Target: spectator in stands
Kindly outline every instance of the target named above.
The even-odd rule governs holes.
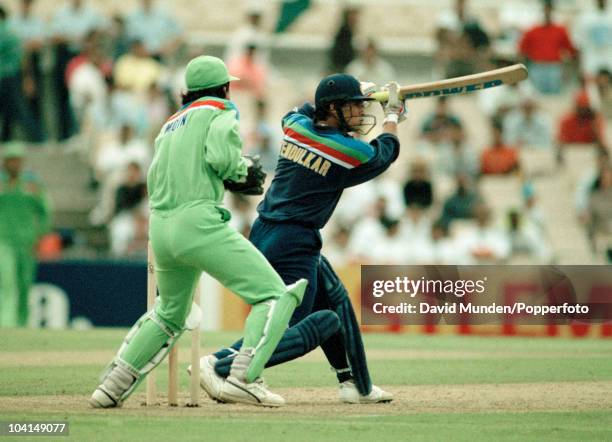
[[[533,261],[543,264],[550,264],[554,259],[554,255],[549,240],[550,236],[545,221],[545,216],[538,204],[537,196],[532,182],[527,181],[522,184],[521,192],[523,201],[523,206],[520,210],[512,209],[507,213],[507,218],[508,238],[511,244],[513,257],[517,259],[514,263],[522,262],[524,257],[529,257]]]
[[[70,0],[57,11],[52,21],[52,40],[54,59],[52,87],[55,93],[55,115],[57,119],[57,136],[60,141],[67,139],[77,132],[77,126],[73,111],[70,105],[69,94],[65,79],[67,66],[70,60],[79,54],[85,37],[93,30],[104,30],[107,25],[105,18],[83,0]]]
[[[368,206],[365,212],[354,225],[348,243],[347,249],[352,260],[357,261],[371,259],[371,247],[373,243],[384,236],[384,228],[382,222],[383,219],[391,219],[388,215],[388,205],[387,200],[383,197],[378,197],[373,205]]]
[[[131,125],[135,130],[138,137],[146,138],[149,130],[148,113],[147,104],[144,95],[138,95],[127,89],[119,87],[115,84],[114,79],[109,80],[109,107],[110,121],[109,128],[112,130],[118,130],[122,125],[127,124]]]
[[[154,5],[155,0],[140,0],[140,7],[127,16],[126,23],[129,36],[132,40],[137,40],[141,41],[147,54],[159,61],[166,57],[170,57],[179,46],[182,40],[182,28],[174,18],[164,10]]]
[[[589,216],[588,212],[590,197],[593,190],[594,189],[599,178],[603,173],[606,168],[610,167],[610,156],[608,151],[604,148],[600,147],[597,151],[596,165],[590,170],[585,171],[583,175],[580,179],[577,186],[575,196],[575,205],[579,220],[584,224],[588,223]]]
[[[117,257],[125,257],[146,250],[146,242],[148,227],[148,210],[146,206],[146,185],[140,165],[136,162],[130,162],[125,171],[125,178],[116,191],[114,216],[109,225],[111,248],[113,255]]]
[[[81,131],[92,139],[97,130],[106,125],[108,120],[107,109],[108,92],[107,81],[112,72],[112,60],[107,59],[102,49],[102,41],[103,35],[98,31],[92,30],[84,39],[82,52],[71,60],[66,67],[66,83],[68,88],[71,107],[74,111]]]
[[[269,37],[262,25],[263,12],[263,8],[260,2],[250,2],[246,12],[246,21],[234,31],[228,41],[223,57],[226,63],[243,55],[245,47],[252,44],[259,48],[257,52],[257,62],[267,64],[269,56]]]
[[[425,160],[417,157],[411,164],[409,178],[404,185],[403,188],[404,204],[409,208],[414,207],[424,209],[431,207],[433,200],[433,189],[431,179],[430,179],[428,166]]]
[[[481,93],[477,94],[477,98],[479,106],[486,116],[493,119],[503,120],[506,114],[518,107],[523,97],[533,93],[528,82],[522,82],[510,85],[504,85],[486,90]],[[507,66],[509,64],[501,64],[499,67]]]
[[[117,189],[130,163],[137,163],[141,170],[147,170],[151,160],[151,152],[144,140],[136,136],[134,128],[125,122],[118,131],[117,139],[109,143],[102,144],[97,156],[94,167],[96,178],[100,183],[100,195],[98,203],[91,213],[90,220],[94,225],[101,225],[107,223],[114,213],[114,200]]]
[[[399,228],[398,243],[402,244],[403,252],[402,259],[408,263],[422,263],[427,258],[423,255],[427,246],[430,241],[431,227],[432,223],[429,214],[424,208],[414,205],[408,207],[400,221]]]
[[[343,193],[336,208],[335,215],[337,223],[352,229],[358,222],[362,220],[365,214],[370,214],[376,205],[376,201],[380,196],[380,192],[378,192],[376,184],[370,181],[358,186],[347,188]],[[403,213],[403,206],[399,213]],[[388,205],[386,200],[384,204]]]
[[[96,160],[96,171],[100,180],[104,181],[113,175],[118,173],[122,173],[130,163],[137,162],[142,170],[147,170],[151,159],[151,151],[145,142],[136,136],[134,129],[131,125],[124,123],[118,132],[118,139],[114,142],[109,143],[101,147]]]
[[[402,240],[402,235],[400,223],[397,219],[384,217],[379,221],[381,222],[383,235],[373,240],[370,244],[368,260],[373,263],[384,265],[399,265],[407,263],[409,249],[415,246]]]
[[[0,327],[25,327],[28,322],[28,293],[36,272],[35,246],[50,227],[50,211],[44,186],[34,173],[23,171],[23,159],[25,155],[25,148],[23,144],[15,142],[2,146],[3,166],[0,170]]]
[[[150,86],[145,100],[147,115],[147,126],[148,130],[145,138],[150,145],[154,145],[154,141],[162,126],[173,113],[170,108],[166,91],[157,81]]]
[[[479,159],[477,154],[474,149],[467,144],[466,139],[465,130],[461,124],[452,123],[448,129],[449,141],[441,144],[438,150],[438,159],[436,162],[438,169],[447,176],[452,177],[460,174],[468,176],[472,178],[476,178],[479,172]]]
[[[439,97],[436,103],[436,107],[433,113],[427,116],[422,124],[421,131],[421,136],[435,146],[438,146],[442,143],[451,141],[452,136],[452,132],[457,126],[461,126],[461,121],[458,116],[455,115],[449,111],[448,98],[446,97]]]
[[[595,8],[585,10],[578,16],[573,34],[578,48],[580,52],[581,70],[584,75],[591,78],[595,76],[600,70],[605,69],[612,72],[612,9],[608,8],[608,0],[594,0]]]
[[[524,33],[519,43],[519,53],[527,59],[531,81],[539,92],[546,94],[559,94],[562,86],[562,66],[566,57],[575,57],[577,52],[564,26],[553,22],[552,18],[553,10],[553,0],[544,0],[544,22],[531,28]]]
[[[503,140],[505,144],[522,148],[532,148],[547,149],[552,148],[553,143],[552,128],[552,122],[547,114],[539,110],[536,100],[531,96],[524,96],[518,108],[509,112],[503,119],[503,131],[504,135]]]
[[[348,226],[340,225],[335,226],[330,238],[323,241],[323,249],[322,251],[330,263],[335,267],[340,268],[349,263],[348,246],[351,235],[351,230]]]
[[[590,96],[597,108],[604,118],[609,120],[612,119],[612,74],[610,70],[602,69],[596,74],[594,81],[591,82],[592,86],[590,89]]]
[[[474,227],[462,232],[456,243],[458,250],[471,258],[472,263],[477,264],[501,264],[509,257],[511,250],[511,245],[506,233],[492,225],[491,211],[490,208],[483,204],[479,204],[474,207],[474,216],[477,224]]]
[[[580,91],[575,98],[575,105],[573,110],[561,117],[557,136],[559,160],[562,161],[564,149],[566,144],[594,144],[598,146],[605,146],[604,129],[604,120],[592,107],[588,96],[585,91]]]
[[[431,225],[431,240],[423,251],[423,258],[427,257],[427,261],[424,260],[423,263],[434,265],[461,265],[469,263],[469,258],[461,253],[456,246],[454,241],[450,238],[448,228],[440,219]]]
[[[528,256],[533,258],[540,264],[550,264],[553,256],[552,251],[539,227],[535,225],[525,216],[519,210],[510,210],[508,213],[508,237],[511,249],[511,254],[516,257]]]
[[[344,72],[346,68],[355,58],[356,54],[353,39],[357,31],[359,16],[359,10],[355,8],[345,8],[342,12],[342,20],[339,28],[335,35],[329,56],[329,68],[331,72]]]
[[[0,129],[1,133],[0,140],[5,141],[12,139],[12,133],[15,123],[19,123],[28,138],[32,141],[42,141],[42,134],[27,109],[22,91],[22,76],[23,50],[19,37],[9,26],[7,21],[8,17],[6,11],[0,6],[0,53],[1,57],[0,70]]]
[[[44,22],[32,12],[33,0],[21,0],[19,12],[13,15],[9,21],[11,27],[19,36],[22,42],[24,52],[23,75],[23,93],[28,111],[32,117],[35,133],[40,135],[38,141],[44,141],[46,134],[43,115],[42,102],[44,83],[43,78],[42,59],[43,51],[48,35],[48,30]]]
[[[523,214],[526,220],[538,229],[540,235],[547,237],[548,235],[544,213],[538,204],[538,200],[535,191],[532,181],[527,181],[523,183],[521,190],[523,202],[524,203]]]
[[[250,94],[258,101],[264,100],[266,94],[268,74],[267,66],[257,58],[258,47],[253,43],[249,43],[243,50],[243,52],[237,57],[228,61],[228,71],[233,75],[240,78],[240,82],[236,82],[232,87],[233,91],[243,91]]]
[[[499,2],[496,6],[498,17],[498,38],[496,41],[496,52],[500,53],[515,54],[518,43],[525,29],[528,29],[541,21],[541,0],[539,1],[531,1],[526,3],[514,2]]]
[[[612,166],[609,164],[601,170],[599,175],[593,186],[589,202],[588,219],[587,223],[589,235],[592,241],[593,247],[595,251],[599,251],[601,248],[598,243],[599,236],[603,235],[607,237],[606,241],[612,240]],[[606,247],[612,246],[612,243],[608,243]]]
[[[380,57],[378,47],[375,40],[369,39],[366,46],[362,51],[360,57],[350,62],[346,68],[346,72],[361,80],[373,82],[378,85],[384,85],[391,81],[395,81],[396,77],[395,71],[390,63]]]
[[[441,221],[445,228],[448,228],[453,221],[459,219],[472,219],[474,216],[474,208],[481,200],[480,196],[474,188],[472,181],[467,175],[456,175],[456,189],[454,194],[447,198],[444,203],[441,217]]]
[[[130,39],[126,24],[125,18],[118,14],[117,14],[112,17],[112,22],[110,32],[109,31],[111,42],[111,53],[113,61],[117,61],[122,56],[126,54],[130,51],[132,40]]]
[[[374,194],[385,199],[387,203],[386,210],[386,214],[388,218],[399,219],[404,213],[406,207],[405,206],[403,192],[403,187],[401,181],[390,175],[383,175],[378,177],[370,182],[373,189]],[[362,185],[356,187],[358,194],[362,189]]]
[[[278,157],[280,141],[275,134],[275,129],[267,122],[266,118],[267,102],[262,100],[256,103],[256,119],[254,128],[247,138],[247,144],[245,151],[250,155],[259,155],[263,170],[271,176],[274,174]]]
[[[116,62],[113,72],[115,85],[119,88],[141,95],[145,95],[150,89],[154,85],[159,81],[163,73],[163,67],[159,61],[150,56],[142,40],[133,40],[130,48],[130,52],[120,57]]]
[[[354,236],[352,235],[348,245],[351,261],[363,263],[378,264],[407,264],[407,253],[410,246],[402,238],[399,220],[382,215],[372,227],[367,236],[361,236],[361,245],[363,246],[358,249],[355,248]],[[352,232],[358,235],[364,235],[363,226],[365,225],[361,223],[355,228],[361,230]]]
[[[438,45],[436,56],[437,62],[446,78],[472,74],[478,71],[483,70],[488,61],[489,53],[490,39],[476,18],[467,12],[467,0],[456,0],[454,10],[446,10],[439,15],[436,32],[436,38]]]
[[[502,126],[499,122],[492,123],[492,142],[490,146],[484,149],[481,155],[481,173],[484,175],[495,175],[511,173],[519,169],[519,158],[517,149],[504,143],[503,131]]]

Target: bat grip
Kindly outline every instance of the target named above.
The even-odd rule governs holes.
[[[389,97],[389,95],[388,91],[378,91],[380,92],[376,92],[370,95],[370,97],[375,99],[376,101],[381,102],[387,102]]]

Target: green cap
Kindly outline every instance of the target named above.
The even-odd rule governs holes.
[[[1,151],[4,158],[20,158],[25,156],[26,152],[25,145],[20,142],[11,142],[4,145],[4,147]]]
[[[195,58],[190,61],[187,66],[185,76],[186,85],[188,91],[195,91],[214,87],[222,85],[230,81],[239,80],[239,78],[230,75],[223,61],[216,57],[204,55]]]

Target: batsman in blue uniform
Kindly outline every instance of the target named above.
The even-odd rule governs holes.
[[[353,137],[353,133],[367,134],[376,124],[375,116],[365,113],[376,85],[360,82],[349,74],[334,74],[323,79],[316,88],[314,108],[309,102],[289,112],[282,120],[284,137],[274,178],[263,200],[258,207],[258,217],[251,230],[250,240],[264,255],[287,285],[305,277],[309,284],[301,305],[295,310],[288,328],[267,365],[272,366],[300,357],[320,345],[340,382],[339,401],[350,403],[374,403],[391,401],[394,396],[371,383],[358,323],[346,289],[325,257],[321,255],[322,239],[319,231],[331,217],[344,189],[370,180],[384,172],[399,155],[400,144],[397,134],[397,124],[405,119],[405,105],[399,97],[397,83],[388,84],[389,100],[382,105],[385,113],[381,134],[368,143]],[[232,402],[224,393],[224,385],[233,359],[241,345],[240,340],[232,346],[202,358],[200,362],[201,385],[211,398],[223,402]]]

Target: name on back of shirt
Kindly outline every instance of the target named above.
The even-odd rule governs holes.
[[[331,162],[323,158],[318,155],[287,141],[286,141],[281,144],[280,154],[282,157],[294,162],[315,172],[322,176],[326,176],[331,166]]]
[[[167,123],[166,124],[164,128],[164,134],[171,132],[185,125],[186,123],[187,116],[186,114]]]

